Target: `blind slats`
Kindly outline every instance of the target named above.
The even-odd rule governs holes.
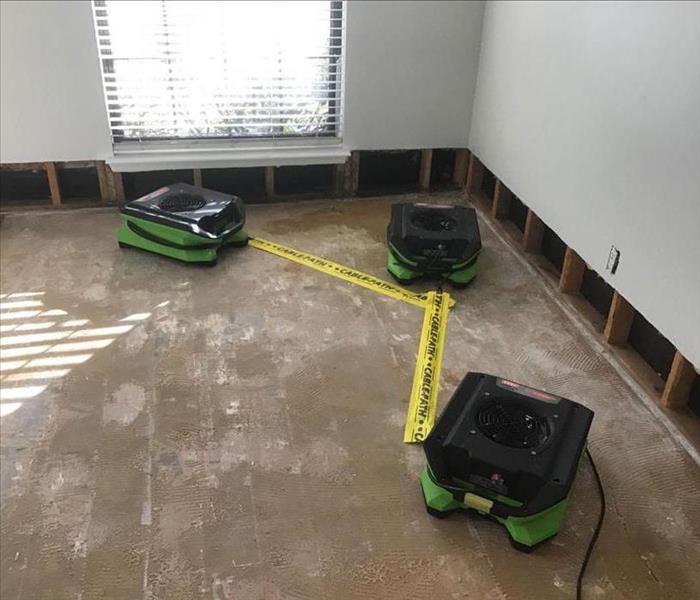
[[[315,136],[340,135],[341,121],[343,35],[342,6],[339,1],[231,2],[94,0],[95,27],[102,65],[104,91],[114,142],[137,140],[191,138]]]

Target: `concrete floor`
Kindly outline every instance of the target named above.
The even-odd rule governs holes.
[[[119,216],[107,210],[6,216],[1,227],[2,313],[4,359],[2,438],[1,595],[3,599],[303,599],[572,599],[576,576],[600,506],[588,462],[583,463],[563,531],[530,556],[512,550],[502,528],[489,521],[458,515],[440,522],[426,515],[416,479],[424,463],[421,448],[401,441],[422,315],[420,310],[251,248],[226,252],[215,268],[196,268],[135,251],[119,251],[114,236]],[[584,599],[697,599],[700,585],[700,470],[619,376],[578,331],[541,284],[482,221],[482,272],[470,288],[454,293],[458,303],[450,316],[439,403],[443,405],[468,369],[495,373],[581,401],[597,411],[589,440],[605,485],[609,507],[602,535],[588,570]],[[249,207],[249,232],[384,276],[385,232],[391,198]],[[434,195],[433,200],[454,201],[456,196]]]

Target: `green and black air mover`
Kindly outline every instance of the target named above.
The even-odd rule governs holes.
[[[402,284],[409,284],[420,278],[437,278],[449,280],[455,287],[463,287],[470,283],[477,273],[477,260],[481,247],[481,243],[476,211],[470,207],[414,203],[400,203],[392,205],[390,222],[387,230],[388,246],[388,272]]]
[[[473,509],[496,520],[505,526],[513,544],[518,550],[528,551],[557,533],[562,525],[571,489],[593,417],[592,411],[576,402],[527,387],[511,381],[480,373],[467,373],[423,444],[428,464],[421,476],[421,486],[427,510],[432,516],[443,517],[459,509]]]
[[[247,245],[248,237],[243,228],[245,223],[245,211],[243,201],[238,197],[182,183],[177,183],[159,189],[136,200],[127,203],[122,209],[122,224],[117,233],[120,247],[134,247],[191,263],[215,264],[217,260],[217,251],[226,245],[241,246]]]

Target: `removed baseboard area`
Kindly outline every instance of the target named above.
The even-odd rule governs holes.
[[[470,197],[487,209],[487,214],[507,229],[534,261],[546,260],[562,294],[581,300],[578,305],[600,323],[598,328],[603,339],[622,354],[628,356],[633,367],[653,390],[663,407],[691,411],[700,416],[700,379],[688,361],[631,304],[585,264],[580,257],[473,154],[464,148],[366,151],[353,151],[344,164],[328,164],[273,167],[202,168],[115,173],[102,161],[45,162],[0,165],[0,211],[118,205],[146,194],[158,187],[179,181],[239,195],[249,204],[326,197],[370,196],[465,188]]]
[[[239,195],[250,204],[300,199],[384,195],[443,189],[460,189],[466,176],[468,153],[465,149],[420,149],[408,150],[354,151],[344,164],[317,164],[282,166],[253,166],[222,168],[192,168],[115,172],[103,161],[85,161],[0,164],[0,211],[54,208],[58,209],[91,206],[118,205],[146,194],[161,186],[181,182]]]
[[[574,249],[570,247],[488,169],[475,154],[471,153],[466,182],[466,192],[471,201],[482,208],[530,257],[535,264],[542,265],[542,259],[548,264],[540,270],[557,279],[559,292],[575,299],[574,303],[594,324],[601,337],[611,348],[615,348],[631,370],[655,396],[659,405],[665,409],[686,415],[694,414],[700,417],[700,377],[684,356],[620,294],[584,262]]]

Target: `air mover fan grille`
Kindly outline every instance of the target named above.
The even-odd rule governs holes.
[[[165,198],[159,202],[159,208],[169,212],[183,212],[197,210],[205,206],[206,202],[204,198],[198,195],[187,193],[180,193],[178,194],[174,194]]]
[[[550,437],[550,428],[547,420],[530,410],[511,400],[494,398],[480,408],[476,417],[476,425],[481,432],[492,440],[503,445],[516,448],[535,448],[543,444]]]
[[[411,217],[411,222],[414,227],[429,231],[454,231],[457,227],[457,221],[452,217],[447,215],[440,211],[432,210],[419,211]]]

